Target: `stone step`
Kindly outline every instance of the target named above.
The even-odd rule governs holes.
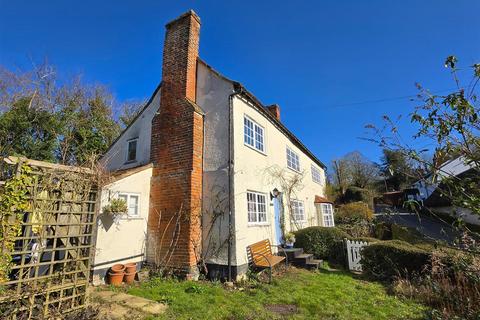
[[[305,268],[311,270],[316,270],[322,265],[323,261],[323,260],[312,259],[305,264]]]
[[[295,258],[292,262],[295,265],[300,266],[304,266],[313,259],[313,255],[312,254],[308,254],[302,253],[304,254],[297,255]]]
[[[297,255],[303,254],[303,249],[301,248],[293,248],[287,249],[287,248],[285,249],[280,249],[278,254],[280,255],[284,255],[286,252],[289,261],[293,261]]]

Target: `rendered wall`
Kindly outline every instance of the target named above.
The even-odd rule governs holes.
[[[132,125],[126,129],[115,143],[111,147],[101,160],[101,161],[109,171],[132,168],[150,163],[151,133],[152,124],[151,123],[154,116],[158,110],[160,105],[161,88],[155,94],[149,105],[145,109]],[[126,163],[127,149],[127,141],[134,138],[138,138],[137,147],[137,161],[129,163]]]
[[[232,83],[224,79],[209,68],[200,60],[197,64],[197,103],[205,113],[204,120],[205,126],[203,178],[202,224],[203,236],[203,254],[207,261],[205,262],[226,265],[227,263],[228,217],[228,186],[229,134],[228,130],[229,124],[229,104],[228,97],[233,91]]]
[[[98,220],[96,246],[93,270],[107,269],[116,263],[137,262],[141,262],[145,260],[145,251],[147,226],[147,222],[149,211],[150,179],[152,175],[152,168],[146,168],[145,170],[138,172],[104,187],[101,193],[101,199],[100,212]],[[109,199],[118,196],[118,193],[133,193],[139,195],[139,213],[138,217],[132,217],[124,216],[115,221],[108,216],[103,214],[103,207],[109,203]]]
[[[241,265],[247,263],[246,247],[255,242],[268,238],[273,242],[274,236],[274,210],[268,194],[275,188],[282,192],[280,184],[274,173],[284,171],[284,179],[288,180],[295,172],[287,168],[286,147],[288,146],[299,155],[301,170],[304,176],[301,183],[294,193],[294,198],[303,201],[307,220],[298,227],[302,228],[316,225],[320,225],[314,201],[315,195],[324,196],[325,176],[324,170],[316,164],[298,148],[271,122],[246,101],[236,96],[233,101],[234,107],[233,121],[234,125],[234,184],[236,259],[236,264]],[[245,194],[248,190],[265,193],[267,197],[267,223],[263,225],[248,224],[247,198]],[[244,123],[244,115],[248,116],[264,128],[265,146],[265,153],[260,152],[245,145],[243,137]],[[313,182],[311,172],[312,163],[320,170],[322,175],[322,184]],[[289,221],[288,207],[284,209],[286,220],[286,230],[296,229]],[[283,198],[283,205],[287,205],[287,199]]]

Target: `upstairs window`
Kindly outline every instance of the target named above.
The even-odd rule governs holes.
[[[127,142],[127,157],[126,161],[128,162],[132,162],[136,161],[137,157],[137,150],[138,138],[134,139],[132,139],[128,141]]]
[[[321,204],[323,220],[323,226],[326,227],[333,227],[334,225],[333,209],[331,204],[327,203],[322,203],[324,204]]]
[[[287,167],[295,171],[300,171],[300,166],[299,157],[297,153],[296,153],[288,147],[287,147],[286,151],[287,157]]]
[[[311,166],[312,180],[315,182],[319,184],[321,184],[321,172],[318,168],[313,165]]]
[[[119,199],[123,199],[126,202],[128,210],[127,212],[128,216],[132,216],[134,217],[139,215],[139,195],[137,194],[120,193],[118,196]]]
[[[267,223],[266,204],[266,195],[262,193],[254,192],[247,192],[247,200],[248,218],[248,222],[252,224],[259,223]]]
[[[247,117],[244,117],[244,143],[249,146],[259,151],[264,152],[264,128],[259,125],[255,122]]]
[[[305,222],[306,220],[304,205],[303,201],[297,200],[293,200],[292,198],[291,202],[292,214],[294,221],[299,222]]]

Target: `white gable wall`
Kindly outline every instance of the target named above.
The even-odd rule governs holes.
[[[196,103],[201,107],[205,114],[204,119],[204,156],[202,216],[203,234],[203,253],[209,263],[227,265],[227,252],[226,241],[228,237],[228,186],[229,182],[228,173],[229,147],[229,104],[228,97],[233,91],[232,83],[219,76],[200,61],[197,65],[197,92]]]
[[[101,163],[105,166],[108,171],[112,171],[126,169],[136,167],[150,163],[151,134],[152,120],[159,108],[160,104],[160,99],[161,89],[158,89],[149,103],[138,118],[127,128],[101,159]],[[136,161],[127,163],[127,145],[128,141],[135,138],[138,138],[137,147],[137,157]]]

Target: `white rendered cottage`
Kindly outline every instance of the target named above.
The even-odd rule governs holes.
[[[100,214],[97,239],[97,253],[94,263],[94,274],[97,279],[102,278],[109,267],[115,263],[130,261],[147,262],[175,269],[194,279],[198,274],[200,265],[206,267],[210,274],[238,277],[247,271],[247,245],[268,238],[273,243],[280,243],[283,232],[311,226],[334,226],[332,205],[325,198],[325,165],[312,154],[280,121],[280,109],[277,105],[265,106],[239,83],[228,79],[214,70],[198,57],[200,18],[191,10],[167,24],[163,58],[162,81],[138,116],[113,144],[101,160],[114,177],[114,181],[102,190],[102,208],[113,198],[124,198],[128,205],[128,213],[116,220]]]

